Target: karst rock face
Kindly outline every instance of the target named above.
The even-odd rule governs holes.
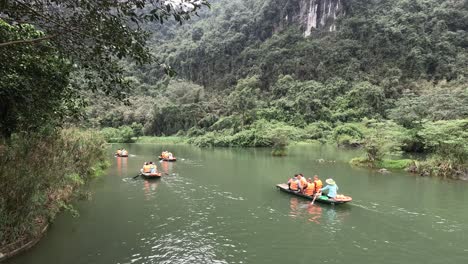
[[[298,24],[303,28],[305,36],[310,36],[314,30],[327,31],[336,31],[336,24],[335,22],[338,17],[345,14],[345,0],[289,0],[285,6],[277,5],[281,10],[281,16],[282,16],[279,29],[280,29],[285,25],[293,23]]]
[[[342,0],[304,0],[300,2],[300,20],[301,24],[305,26],[304,36],[309,36],[313,29],[318,29],[330,31],[334,31],[336,28],[335,21],[338,15],[343,14],[343,7]]]

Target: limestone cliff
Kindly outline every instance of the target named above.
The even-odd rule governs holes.
[[[281,21],[277,29],[282,29],[285,25],[298,24],[303,28],[305,36],[309,36],[314,30],[327,31],[336,31],[336,24],[335,22],[338,17],[345,14],[345,0],[290,0],[286,1],[282,1],[275,1],[275,3],[280,9]]]

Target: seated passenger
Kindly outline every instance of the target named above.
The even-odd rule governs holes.
[[[143,166],[143,173],[149,173],[151,172],[151,168],[149,164],[147,163],[149,162],[145,162]]]
[[[319,193],[321,188],[323,187],[323,183],[322,182],[318,177],[316,174],[314,177],[315,193]]]
[[[307,184],[305,188],[304,189],[304,194],[308,195],[309,196],[313,196],[313,195],[315,191],[315,185],[311,178],[310,177],[307,181]]]
[[[157,173],[157,167],[154,163],[153,165],[153,162],[151,162],[149,163],[150,169],[150,173],[152,174]]]
[[[289,187],[289,189],[295,192],[299,192],[302,188],[300,181],[298,178],[298,174],[295,174],[293,178],[289,179],[288,183]]]
[[[337,194],[338,187],[333,179],[327,179],[326,182],[328,185],[325,187],[320,189],[321,192],[326,191],[327,191],[326,195],[330,198],[334,198],[338,195]]]
[[[303,192],[305,187],[307,186],[307,181],[301,172],[299,175],[298,173],[298,178],[301,184],[302,188],[301,187],[301,192]]]
[[[120,156],[122,151],[120,150],[122,149],[118,149],[116,153],[117,156]]]

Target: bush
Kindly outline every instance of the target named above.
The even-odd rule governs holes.
[[[344,124],[338,126],[334,128],[332,136],[335,141],[338,145],[338,146],[351,147],[356,147],[361,145],[362,144],[362,140],[364,136],[363,129],[358,127],[356,124]]]
[[[209,129],[211,131],[219,131],[227,129],[238,128],[241,126],[241,120],[239,117],[235,116],[226,116],[228,117],[223,117],[216,121]]]
[[[331,137],[332,132],[332,128],[330,124],[326,122],[320,121],[319,122],[315,122],[308,125],[304,128],[304,134],[305,134],[303,139],[313,139],[311,140],[326,139],[327,137]]]
[[[101,134],[107,142],[112,143],[130,143],[134,142],[132,137],[137,137],[141,136],[140,129],[139,125],[135,126],[135,130],[131,128],[133,127],[127,126],[122,126],[118,128],[112,128],[108,127],[101,130]],[[137,134],[134,133],[136,132]]]
[[[194,137],[204,135],[206,133],[205,130],[197,127],[193,127],[189,129],[186,134],[187,134],[188,137]]]
[[[422,128],[418,133],[418,134],[422,139],[426,147],[426,149],[433,153],[433,155],[444,160],[449,160],[456,164],[466,164],[468,161],[468,119],[463,119],[459,120],[453,120],[430,122],[424,122]]]

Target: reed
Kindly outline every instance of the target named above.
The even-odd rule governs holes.
[[[0,194],[0,247],[21,240],[27,240],[35,236],[43,225],[52,221],[57,213],[63,208],[69,207],[72,196],[80,187],[96,175],[106,163],[105,158],[105,141],[99,134],[92,131],[84,131],[77,129],[65,129],[57,132],[30,134],[16,134],[6,143],[0,143]]]

